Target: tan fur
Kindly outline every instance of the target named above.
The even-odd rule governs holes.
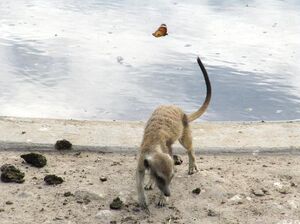
[[[173,105],[163,105],[154,110],[145,127],[137,169],[137,181],[138,195],[140,204],[143,208],[147,208],[146,199],[143,186],[145,170],[149,170],[150,174],[150,179],[148,183],[145,187],[146,191],[152,188],[153,182],[155,182],[161,192],[160,199],[158,203],[159,206],[164,206],[169,195],[170,197],[170,191],[169,186],[174,173],[174,163],[172,157],[172,144],[178,140],[187,151],[189,159],[189,168],[188,173],[191,174],[198,170],[195,161],[195,157],[192,142],[191,129],[190,131],[189,122],[198,118],[204,113],[208,106],[211,96],[211,88],[207,73],[199,57],[197,60],[205,78],[207,89],[207,93],[205,101],[201,107],[195,112],[190,115],[186,115],[181,108]]]

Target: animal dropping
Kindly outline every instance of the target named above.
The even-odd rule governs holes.
[[[26,174],[22,172],[14,166],[10,164],[6,164],[2,166],[1,165],[0,171],[1,169],[1,181],[7,183],[15,182],[16,183],[22,183],[26,180],[23,179],[25,175]]]
[[[166,24],[161,24],[161,26],[153,33],[151,34],[155,37],[160,37],[168,35],[167,31],[167,27]]]
[[[143,139],[140,148],[136,175],[136,179],[139,203],[142,208],[148,211],[148,209],[144,189],[148,190],[152,189],[152,186],[155,182],[161,193],[158,203],[158,206],[164,206],[166,203],[168,198],[171,194],[170,189],[170,184],[174,174],[174,163],[172,150],[172,146],[178,139],[180,143],[187,151],[189,162],[188,174],[192,174],[198,170],[195,160],[195,156],[192,141],[191,130],[189,124],[190,123],[200,117],[207,110],[211,97],[211,86],[207,72],[199,57],[196,58],[204,77],[207,91],[205,100],[201,107],[195,112],[188,115],[180,108],[174,105],[163,105],[155,109],[145,126]],[[150,174],[149,181],[144,188],[144,178],[146,169]]]
[[[47,160],[46,157],[40,154],[36,153],[30,153],[28,154],[24,154],[20,156],[22,158],[28,163],[32,165],[33,166],[40,168],[45,166],[47,164]]]
[[[55,144],[55,149],[60,150],[68,150],[72,149],[72,143],[65,139],[61,140],[58,140]]]
[[[44,178],[44,182],[45,180],[46,184],[51,185],[57,185],[63,183],[64,181],[61,177],[54,175],[46,175]]]

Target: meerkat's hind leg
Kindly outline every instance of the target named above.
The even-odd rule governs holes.
[[[195,157],[194,150],[192,149],[188,151],[189,163],[189,169],[188,174],[190,175],[196,172],[198,172],[198,168],[195,161]]]
[[[198,170],[195,159],[195,155],[194,150],[192,144],[192,140],[191,129],[190,131],[189,127],[185,127],[182,137],[179,140],[179,141],[181,144],[187,151],[189,159],[189,168],[188,173],[189,175],[193,174],[193,173],[198,171]]]

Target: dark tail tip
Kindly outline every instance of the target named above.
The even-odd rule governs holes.
[[[197,61],[199,65],[201,68],[204,67],[202,62],[199,56],[197,57]]]

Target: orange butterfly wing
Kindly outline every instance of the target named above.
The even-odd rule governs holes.
[[[153,33],[151,34],[156,37],[160,37],[168,35],[167,30],[167,26],[164,24],[163,24]]]

